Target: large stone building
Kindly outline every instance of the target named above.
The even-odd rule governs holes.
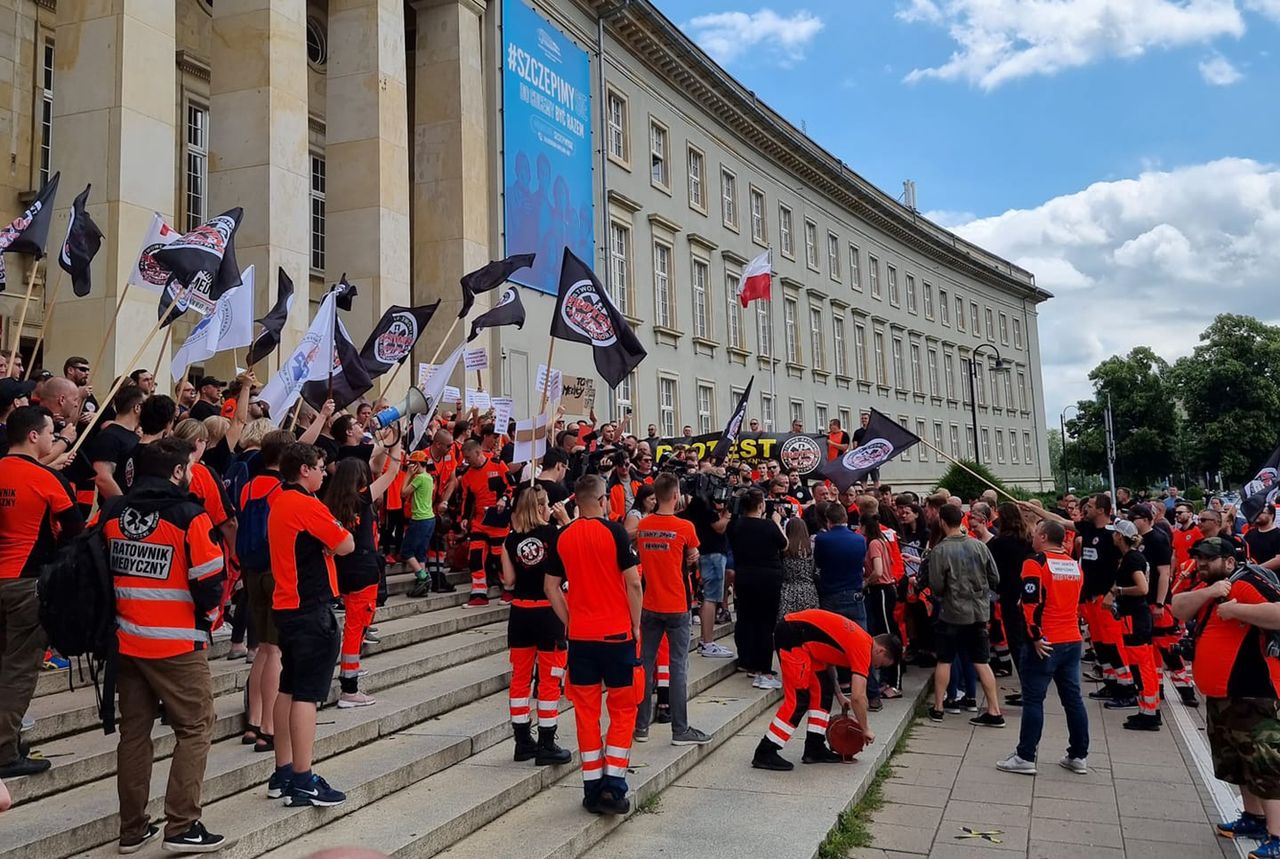
[[[29,354],[49,313],[57,314],[39,358],[56,370],[67,355],[97,350],[154,211],[180,229],[237,205],[247,213],[236,244],[240,263],[257,265],[260,311],[271,303],[277,267],[311,286],[311,302],[295,302],[284,349],[297,342],[325,285],[345,272],[361,291],[346,325],[359,342],[387,306],[445,300],[414,358],[428,361],[456,314],[459,275],[509,251],[505,230],[504,75],[515,74],[504,44],[503,0],[0,0],[0,132],[9,142],[8,170],[0,171],[0,217],[19,213],[51,169],[63,172],[53,235],[61,236],[72,197],[91,181],[90,211],[108,237],[93,267],[94,292],[78,299],[41,265],[25,327],[17,332],[25,266],[11,256],[9,289],[0,300],[6,350],[16,335]],[[795,418],[816,429],[832,418],[855,424],[860,408],[877,407],[952,456],[980,454],[999,474],[1027,486],[1049,485],[1036,305],[1049,297],[1029,273],[951,234],[857,175],[730,77],[646,0],[531,0],[549,50],[566,37],[589,61],[589,94],[577,93],[591,155],[591,210],[577,210],[595,237],[592,263],[648,348],[649,358],[598,408],[602,417],[629,414],[638,435],[652,422],[663,435],[717,430],[754,374],[753,414],[781,431]],[[532,381],[546,354],[553,296],[523,288],[527,325],[486,332],[493,367],[487,387],[515,396],[517,415],[538,408]],[[101,389],[128,366],[155,318],[154,295],[130,289],[94,380]],[[774,300],[740,308],[732,295],[743,266],[767,247],[773,249]],[[894,483],[924,486],[945,468],[941,457],[921,446],[890,470]],[[558,342],[553,365],[571,373],[593,373],[587,347]],[[971,431],[969,359],[984,345],[975,364],[978,438]],[[167,373],[159,336],[136,363]],[[230,359],[220,356],[209,369],[227,373]],[[1010,370],[990,372],[997,351]]]

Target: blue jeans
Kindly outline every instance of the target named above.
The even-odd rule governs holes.
[[[862,592],[849,590],[819,595],[819,607],[854,621],[865,631],[869,632],[865,598]],[[873,701],[881,698],[880,683],[877,670],[873,667],[869,669],[867,681],[867,698]],[[846,669],[839,669],[837,673],[841,684],[848,685],[850,672]]]
[[[1067,644],[1055,644],[1049,657],[1041,658],[1031,642],[1023,648],[1021,669],[1022,711],[1020,735],[1016,753],[1024,760],[1035,761],[1044,721],[1044,701],[1051,681],[1056,685],[1059,697],[1065,711],[1069,735],[1068,756],[1085,759],[1088,755],[1089,731],[1087,712],[1081,695],[1080,679],[1081,641]]]
[[[947,699],[952,700],[962,697],[975,698],[977,682],[976,671],[974,664],[967,654],[959,654],[952,663],[952,668],[947,691]]]
[[[435,528],[436,518],[410,520],[404,534],[402,545],[403,556],[416,558],[420,564],[425,564],[428,547]]]
[[[724,603],[725,576],[727,561],[726,555],[719,553],[702,554],[699,559],[699,569],[702,580],[704,600],[720,604]]]

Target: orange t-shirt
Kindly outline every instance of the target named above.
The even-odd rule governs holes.
[[[835,613],[819,609],[809,609],[785,615],[784,621],[793,624],[801,624],[803,642],[801,646],[815,663],[815,668],[821,669],[830,666],[845,667],[862,676],[868,676],[871,667],[872,637],[855,622]]]
[[[274,586],[273,608],[277,610],[311,609],[325,604],[338,594],[338,586],[335,566],[331,551],[346,539],[349,534],[320,500],[296,484],[285,484],[272,501],[268,521],[268,537]]]
[[[636,540],[637,550],[642,567],[645,587],[642,608],[653,612],[673,614],[688,612],[692,601],[692,589],[685,562],[686,550],[697,548],[699,544],[693,524],[688,520],[676,516],[654,513],[640,520]]]
[[[224,488],[221,482],[215,478],[209,468],[200,462],[195,462],[190,471],[190,493],[200,501],[215,528],[228,521],[230,517]]]
[[[0,459],[0,580],[38,576],[40,564],[51,560],[55,545],[55,518],[74,505],[74,495],[68,483],[60,474],[24,455],[9,455]]]
[[[1194,544],[1205,538],[1198,526],[1193,526],[1185,531],[1174,527],[1172,537],[1172,546],[1175,560],[1174,569],[1180,568],[1190,560],[1190,551]]]
[[[560,532],[556,547],[562,563],[562,570],[548,570],[546,575],[564,575],[569,585],[566,596],[569,616],[568,639],[584,641],[631,641],[632,622],[624,572],[639,563],[623,524],[596,518],[580,518],[573,521]]]
[[[1050,644],[1078,642],[1082,640],[1078,622],[1078,606],[1083,583],[1083,574],[1078,563],[1064,552],[1036,553],[1024,562],[1022,570],[1023,593],[1022,602],[1031,641],[1042,638]]]

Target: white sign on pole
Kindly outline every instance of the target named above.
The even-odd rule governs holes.
[[[464,355],[464,366],[466,371],[480,371],[488,368],[488,357],[486,348],[481,347],[479,348],[465,350]]]
[[[454,386],[445,386],[442,402],[452,404],[459,402],[462,398],[462,394],[459,388]]]
[[[499,433],[506,433],[509,425],[511,416],[513,409],[513,397],[494,397],[491,402],[495,412],[495,416],[494,423]]]
[[[563,381],[561,371],[557,370],[551,370],[551,387],[548,398],[553,400],[560,394],[556,393],[561,390]],[[542,393],[546,387],[547,369],[544,364],[539,364],[535,388],[536,393]]]

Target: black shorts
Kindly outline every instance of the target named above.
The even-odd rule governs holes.
[[[341,646],[341,628],[332,610],[327,606],[304,610],[275,611],[274,616],[279,638],[282,664],[278,692],[291,695],[294,700],[322,704],[328,699]]]
[[[609,689],[632,686],[635,681],[635,672],[641,665],[635,640],[622,642],[580,641],[569,641],[567,659],[568,681],[570,685],[597,686],[602,683]]]
[[[510,648],[521,648],[534,647],[540,651],[563,651],[567,645],[564,626],[550,607],[530,607],[524,608],[513,606],[509,611],[508,632],[508,644]]]
[[[256,571],[249,568],[242,568],[242,573],[251,622],[258,641],[269,645],[278,646],[278,635],[273,616],[272,603],[274,588],[274,580],[270,571]]]
[[[951,663],[957,656],[966,655],[973,664],[987,664],[990,660],[990,645],[987,624],[983,622],[959,625],[939,621],[936,630],[937,658],[940,662]]]

